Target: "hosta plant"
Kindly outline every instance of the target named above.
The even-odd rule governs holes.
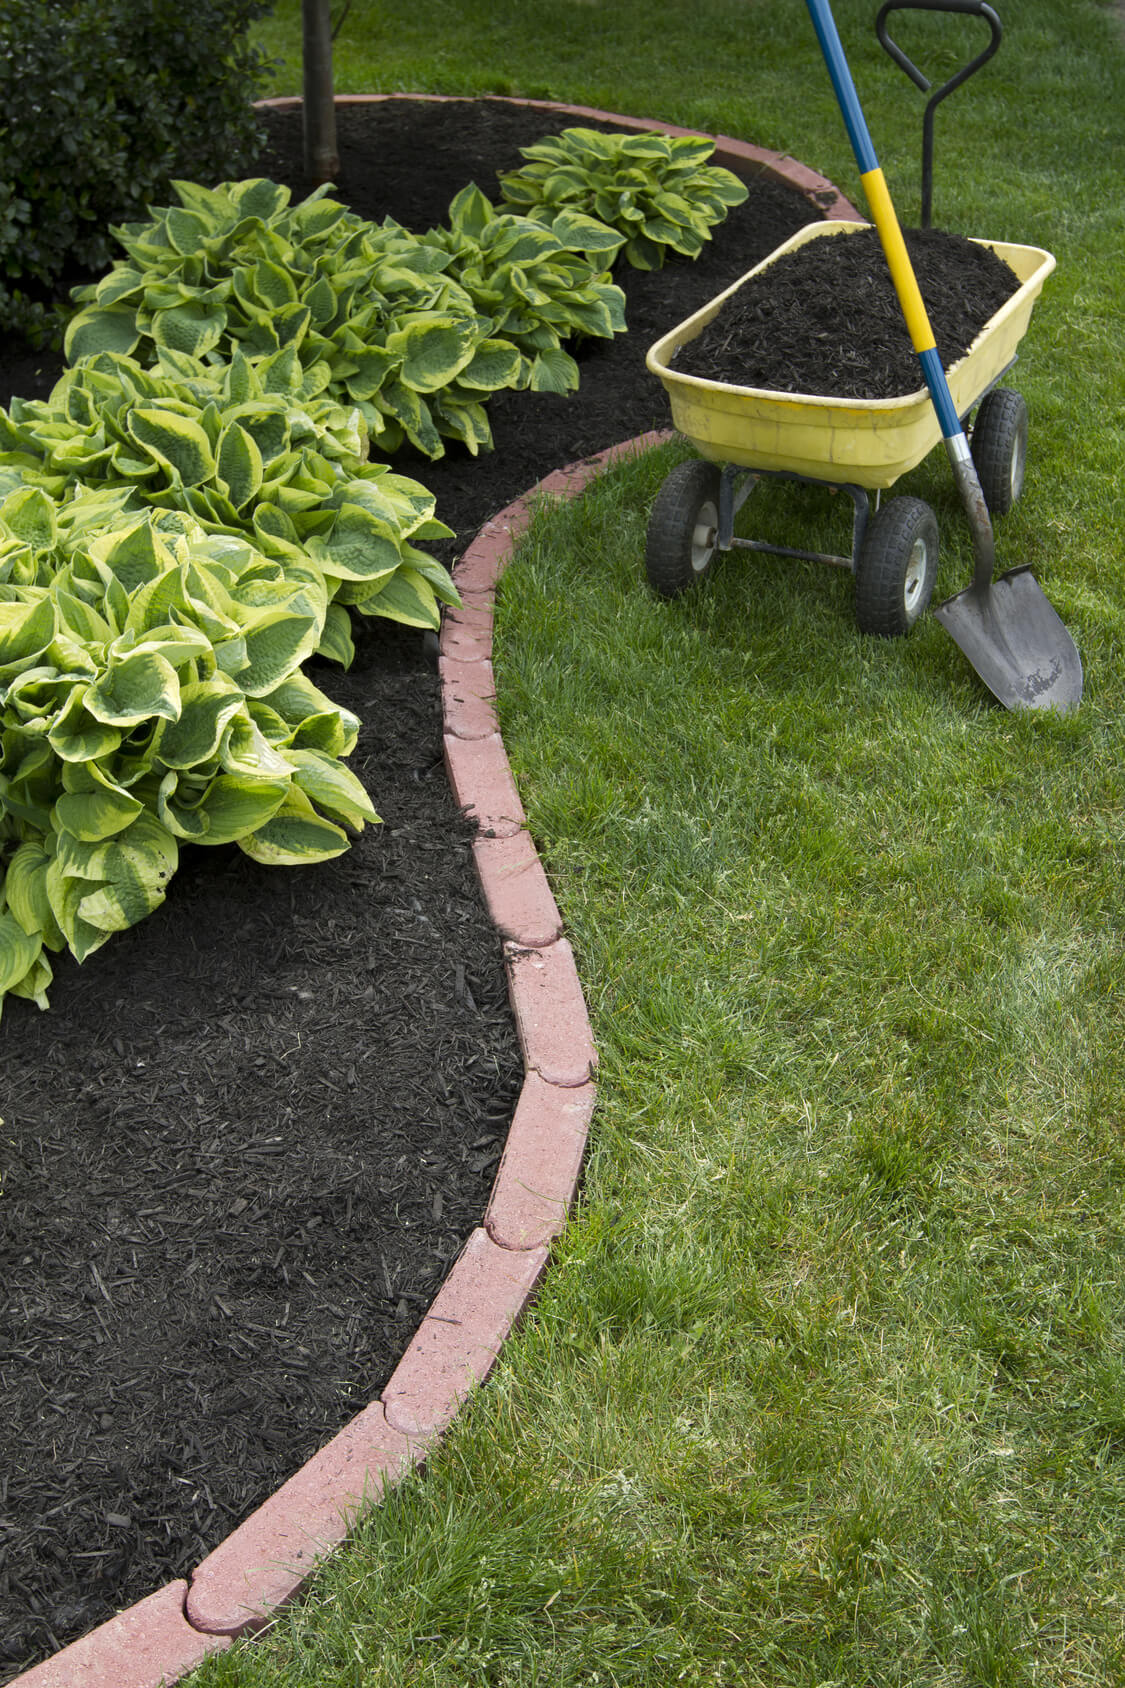
[[[695,258],[729,210],[747,198],[747,188],[731,171],[707,164],[715,144],[703,137],[665,135],[653,132],[622,134],[577,127],[520,150],[526,162],[521,170],[500,174],[502,198],[518,211],[553,227],[559,217],[576,212],[598,219],[623,236],[623,256],[632,266],[645,270],[661,268],[669,251]]]
[[[281,566],[241,539],[211,534],[179,512],[124,515],[76,499],[62,521],[44,490],[23,487],[0,503],[0,555],[31,552],[34,583],[0,582],[0,1000],[9,991],[46,1005],[51,953],[68,949],[79,961],[161,904],[182,844],[234,844],[262,863],[303,864],[335,856],[348,847],[347,830],[378,819],[361,785],[339,760],[353,749],[359,722],[316,689],[300,670],[321,639],[328,604],[324,581],[316,567]]]
[[[289,350],[319,391],[362,408],[375,449],[389,455],[406,439],[431,458],[444,452],[443,436],[462,440],[472,452],[491,442],[482,404],[497,388],[514,384],[521,362],[511,346],[496,343],[491,322],[447,272],[449,260],[440,250],[390,221],[381,227],[359,218],[321,189],[294,207],[287,188],[260,178],[208,189],[183,181],[173,184],[181,204],[154,211],[150,221],[113,229],[127,256],[97,283],[74,290],[80,307],[68,326],[65,347],[72,362],[106,351],[128,354],[148,366],[163,349],[221,366],[239,350],[251,360]]]
[[[155,368],[146,370],[124,353],[103,352],[66,371],[47,400],[13,400],[9,414],[0,410],[0,475],[62,499],[77,489],[123,490],[133,507],[183,511],[209,531],[244,536],[269,556],[303,569],[314,563],[325,584],[330,605],[319,653],[347,662],[351,652],[347,607],[422,627],[437,627],[441,602],[457,602],[447,570],[411,542],[450,534],[434,517],[434,498],[422,485],[369,460],[366,426],[359,406],[340,404],[320,390],[316,371],[304,371],[292,346],[255,360],[237,351],[228,366],[211,366],[185,353],[160,347]]]
[[[477,186],[470,184],[450,202],[448,226],[430,231],[425,241],[444,256],[447,274],[463,288],[479,313],[490,321],[495,342],[515,350],[520,364],[510,384],[538,391],[566,392],[578,386],[578,368],[573,358],[563,348],[563,340],[584,337],[610,337],[625,330],[624,293],[611,281],[607,268],[621,246],[621,237],[598,221],[568,208],[548,227],[532,219],[494,208]],[[459,395],[464,375],[456,378],[450,393]],[[438,398],[439,407],[447,401],[444,391]]]

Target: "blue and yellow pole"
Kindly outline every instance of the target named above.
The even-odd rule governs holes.
[[[806,0],[860,172],[864,192],[883,249],[909,333],[936,410],[944,439],[957,450],[956,441],[965,437],[951,397],[927,313],[881,167],[870,136],[831,9],[826,0]],[[969,455],[966,441],[963,455]]]

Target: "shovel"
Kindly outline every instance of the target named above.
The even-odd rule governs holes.
[[[1053,708],[1063,713],[1077,706],[1084,688],[1081,661],[1074,641],[1025,564],[994,579],[995,547],[991,521],[969,446],[951,396],[933,334],[888,189],[873,146],[828,0],[806,0],[861,175],[862,183],[908,329],[936,413],[972,534],[975,566],[972,584],[933,611],[990,691],[1007,708]]]

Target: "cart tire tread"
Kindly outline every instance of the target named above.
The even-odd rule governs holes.
[[[698,459],[679,464],[665,479],[654,502],[648,526],[646,545],[646,573],[651,588],[660,596],[671,600],[703,580],[710,572],[717,549],[717,531],[721,475],[717,465]]]
[[[915,497],[898,497],[884,504],[869,522],[856,562],[856,621],[861,632],[882,637],[899,637],[908,633],[928,606],[937,574],[939,539],[936,517],[929,505]]]
[[[984,397],[978,409],[972,432],[971,451],[983,494],[990,513],[995,516],[1004,515],[1013,507],[1022,492],[1025,470],[1028,428],[1027,407],[1021,395],[1012,389],[995,388]]]

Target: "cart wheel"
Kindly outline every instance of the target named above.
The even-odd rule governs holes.
[[[900,497],[885,503],[869,522],[856,564],[856,621],[862,633],[891,637],[907,634],[928,605],[937,573],[939,540],[936,518],[927,503],[912,497]]]
[[[720,471],[713,463],[693,459],[677,466],[665,479],[655,500],[648,525],[646,547],[646,573],[651,588],[664,598],[675,598],[709,574],[717,546]]]
[[[1028,428],[1027,408],[1022,396],[1014,390],[998,388],[988,393],[979,406],[972,434],[971,451],[988,509],[992,515],[1005,515],[1019,499],[1024,482]]]

